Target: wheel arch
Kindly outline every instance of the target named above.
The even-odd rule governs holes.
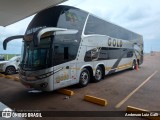
[[[90,76],[92,80],[93,74],[93,69],[92,65],[88,64],[87,64],[83,66],[82,66],[80,70],[80,74],[83,68],[85,68],[90,72]]]
[[[13,67],[15,70],[16,73],[16,67],[13,65],[8,65],[10,66],[6,66],[5,71],[6,75],[7,74],[7,70],[9,67]]]
[[[8,67],[14,67],[15,69],[17,68],[13,65],[8,65],[10,66],[6,66],[6,70]]]

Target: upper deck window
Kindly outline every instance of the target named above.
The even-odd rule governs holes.
[[[31,34],[35,32],[41,28],[46,27],[57,27],[57,23],[60,15],[62,11],[64,8],[63,6],[57,6],[50,8],[40,12],[36,14],[34,18],[33,18],[26,31],[26,34]]]
[[[85,29],[85,33],[86,35],[93,34],[106,35],[114,38],[126,40],[138,40],[138,37],[139,35],[125,29],[119,26],[103,20],[92,15],[90,15],[87,21],[87,24]]]
[[[84,12],[78,9],[69,8],[65,8],[61,14],[58,21],[57,27],[61,28],[74,29],[79,31],[78,34],[81,35],[84,25],[85,21],[86,21],[87,13]]]
[[[85,31],[86,36],[88,34],[95,34],[106,35],[105,30],[105,26],[104,28],[105,21],[102,20],[91,15],[90,15],[88,19]]]

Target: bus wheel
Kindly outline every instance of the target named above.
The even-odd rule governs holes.
[[[80,74],[79,82],[79,86],[82,87],[83,87],[87,86],[90,80],[90,75],[89,71],[85,68],[83,68]]]
[[[9,75],[17,73],[16,72],[16,71],[15,67],[11,66],[8,66],[5,71],[5,74]]]
[[[102,79],[103,75],[102,68],[99,66],[98,66],[95,72],[95,75],[94,82],[98,82]]]
[[[135,70],[136,66],[136,61],[134,60],[132,64],[132,65],[131,69],[134,70]]]

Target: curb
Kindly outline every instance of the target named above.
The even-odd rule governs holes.
[[[58,92],[66,95],[70,96],[74,95],[74,92],[70,90],[66,89],[61,89],[59,90],[58,91]]]
[[[97,104],[102,106],[106,106],[107,104],[107,100],[105,99],[100,98],[88,95],[85,95],[84,98],[84,100],[89,102]]]

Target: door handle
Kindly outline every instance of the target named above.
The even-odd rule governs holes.
[[[66,66],[66,69],[69,69],[69,66]]]

